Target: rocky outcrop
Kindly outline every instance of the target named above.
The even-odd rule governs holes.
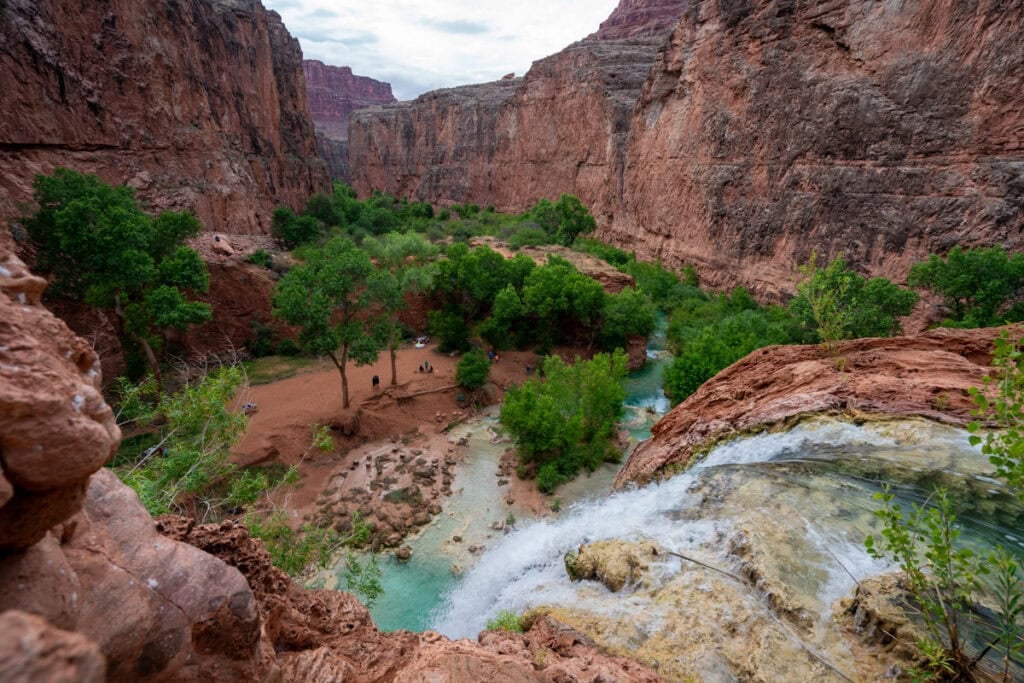
[[[327,65],[317,60],[304,60],[303,67],[306,80],[309,106],[316,130],[316,143],[319,154],[326,163],[332,178],[346,181],[350,179],[347,144],[349,119],[353,111],[375,105],[395,103],[395,99],[390,84],[378,81],[368,77],[354,75],[351,68]]]
[[[115,423],[113,413],[101,395],[99,364],[95,352],[41,305],[40,299],[47,282],[30,274],[21,261],[5,250],[0,251],[0,434],[0,552],[25,549],[42,539],[50,528],[77,512],[84,498],[87,479],[113,455],[120,443],[120,432]]]
[[[590,35],[587,39],[598,39],[603,40],[628,38],[647,35],[660,35],[669,31],[677,22],[689,3],[689,0],[620,0],[619,4],[607,20],[602,22],[598,31]]]
[[[243,526],[228,522],[218,525],[195,526],[191,521],[178,517],[161,518],[160,529],[172,538],[192,544],[244,572],[264,615],[264,631],[276,654],[276,661],[287,681],[380,680],[473,682],[484,680],[535,681],[595,681],[607,680],[656,681],[661,679],[649,669],[627,659],[600,655],[586,638],[550,619],[538,618],[525,635],[500,632],[482,633],[479,642],[450,641],[431,631],[419,634],[407,632],[383,633],[376,629],[366,609],[351,595],[337,591],[302,589],[271,564],[269,555],[261,543],[250,538]]]
[[[877,3],[854,0],[824,3],[750,1],[693,3],[655,63],[632,121],[621,205],[602,235],[670,265],[693,262],[705,283],[719,288],[743,283],[767,299],[793,288],[794,264],[806,261],[813,249],[829,257],[842,251],[848,260],[873,274],[903,279],[911,263],[930,252],[943,252],[957,244],[1002,244],[1017,249],[1024,224],[1024,117],[1015,86],[1024,75],[1024,46],[1016,37],[1024,25],[1024,5],[994,1]]]
[[[6,635],[0,643],[0,680],[21,682],[44,681],[51,683],[100,683],[105,680],[105,662],[96,645],[83,636],[55,628],[44,619],[21,611],[13,610],[0,614],[0,631]]]
[[[0,217],[13,218],[23,211],[22,204],[30,199],[33,177],[61,166],[98,174],[108,182],[127,183],[153,208],[194,209],[208,230],[242,233],[267,233],[272,209],[281,203],[300,209],[310,194],[327,188],[327,171],[317,156],[297,40],[290,36],[277,14],[266,10],[258,0],[159,0],[155,2],[76,3],[69,0],[7,0],[0,16],[0,92],[4,92],[4,106],[0,110]]]
[[[914,337],[861,339],[838,344],[837,360],[820,346],[776,346],[759,349],[715,376],[653,426],[651,439],[637,446],[614,482],[617,489],[631,482],[643,483],[685,467],[694,456],[720,440],[739,434],[755,432],[815,414],[837,414],[855,417],[921,417],[958,426],[971,421],[974,404],[968,390],[982,386],[982,378],[990,371],[993,342],[1002,328],[967,330],[939,329]]]

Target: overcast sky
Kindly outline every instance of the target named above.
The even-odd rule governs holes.
[[[279,12],[292,35],[299,38],[305,58],[340,66],[350,66],[355,73],[391,83],[397,99],[411,99],[431,89],[496,80],[511,71],[523,76],[533,61],[547,56],[593,32],[619,2],[616,0],[263,0],[265,6]]]

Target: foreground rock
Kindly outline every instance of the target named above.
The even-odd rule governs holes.
[[[129,184],[153,208],[193,209],[209,230],[243,233],[268,233],[272,209],[281,204],[300,209],[311,194],[328,188],[326,168],[317,156],[298,44],[275,13],[265,9],[259,0],[166,1],[131,3],[80,3],[69,0],[11,0],[4,2],[0,28],[0,92],[4,92],[4,106],[0,110],[0,218],[16,218],[23,210],[18,204],[30,199],[33,176],[63,166],[97,174],[109,182]]]
[[[644,483],[685,467],[692,457],[717,441],[741,433],[754,432],[814,414],[840,414],[852,417],[922,417],[948,424],[963,425],[970,421],[974,405],[968,391],[979,386],[990,368],[993,342],[1001,329],[954,330],[937,329],[915,337],[864,339],[840,343],[837,354],[844,360],[843,371],[837,370],[834,358],[820,346],[773,346],[756,351],[716,375],[654,426],[651,439],[641,444],[631,455],[614,482],[617,488],[631,482]]]

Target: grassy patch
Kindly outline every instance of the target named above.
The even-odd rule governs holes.
[[[272,383],[293,377],[303,372],[313,369],[319,364],[319,360],[308,358],[280,356],[269,356],[256,359],[245,364],[245,369],[250,387],[253,386]]]

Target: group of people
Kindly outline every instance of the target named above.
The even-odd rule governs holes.
[[[421,373],[434,373],[434,368],[430,365],[429,360],[425,360],[419,367],[418,371]]]

